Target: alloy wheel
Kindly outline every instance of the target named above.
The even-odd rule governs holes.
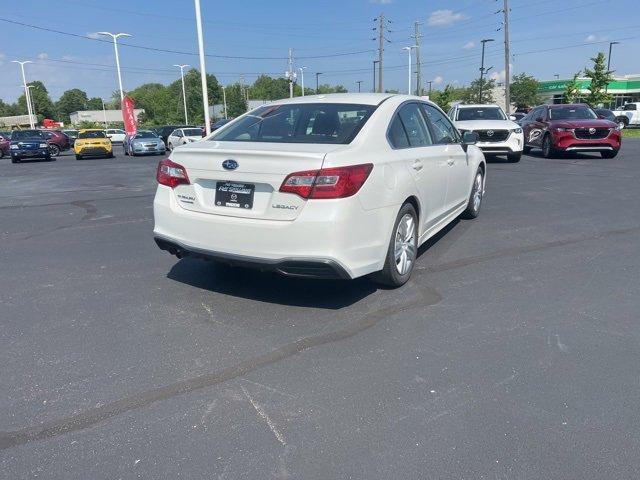
[[[397,270],[400,275],[405,275],[411,271],[414,260],[415,261],[417,250],[416,246],[415,223],[415,218],[408,213],[403,216],[398,224],[395,237],[394,252],[394,256]]]
[[[479,171],[476,176],[474,181],[474,185],[472,201],[472,207],[474,212],[478,212],[480,208],[482,200],[482,175]]]

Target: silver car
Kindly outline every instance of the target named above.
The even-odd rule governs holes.
[[[163,141],[155,132],[148,130],[140,130],[134,135],[126,135],[123,142],[124,154],[134,156],[148,154],[166,154],[166,147]]]

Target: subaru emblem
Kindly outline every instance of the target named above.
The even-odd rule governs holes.
[[[229,159],[222,162],[222,164],[223,168],[227,170],[233,170],[237,169],[239,165],[236,160],[231,159]]]

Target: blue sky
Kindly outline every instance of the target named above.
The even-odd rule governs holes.
[[[498,76],[504,69],[501,17],[502,0],[316,0],[245,0],[241,1],[201,0],[205,34],[205,48],[208,55],[255,58],[207,58],[207,70],[225,84],[238,81],[242,73],[249,83],[260,73],[278,75],[285,71],[288,47],[294,47],[296,66],[306,66],[305,85],[315,86],[315,72],[323,72],[321,83],[342,84],[353,91],[357,80],[363,80],[363,90],[371,90],[373,60],[377,43],[370,39],[376,35],[373,19],[382,11],[390,20],[385,59],[385,88],[406,89],[407,55],[401,48],[412,44],[413,21],[422,21],[423,79],[434,81],[434,89],[449,83],[464,85],[479,74],[480,39],[494,37],[496,41],[488,45],[486,65]],[[125,42],[135,45],[185,53],[158,52],[127,46],[119,48],[125,91],[146,82],[168,83],[178,78],[177,62],[198,65],[195,29],[193,2],[189,0],[21,0],[19,8],[6,0],[0,18],[80,35],[75,37],[35,29],[0,21],[0,99],[13,102],[21,93],[21,79],[18,66],[9,62],[13,59],[32,60],[34,64],[26,66],[28,80],[43,80],[55,100],[65,90],[76,87],[83,89],[91,96],[108,97],[117,87],[112,44],[82,38],[102,30],[134,34]],[[622,41],[614,47],[612,68],[621,74],[640,73],[640,21],[636,0],[510,0],[511,12],[512,68],[516,73],[527,72],[541,79],[552,79],[555,73],[565,78],[584,67],[595,53],[608,50],[608,41]],[[325,58],[312,57],[344,53],[348,55]]]

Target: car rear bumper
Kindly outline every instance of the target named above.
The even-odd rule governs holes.
[[[292,275],[323,278],[356,278],[382,269],[398,207],[392,206],[371,210],[364,210],[356,197],[334,200],[316,200],[307,202],[295,220],[268,220],[210,214],[187,210],[178,205],[174,192],[168,187],[159,185],[154,202],[154,235],[163,249],[206,258],[214,258],[222,261],[278,271],[287,275]]]

